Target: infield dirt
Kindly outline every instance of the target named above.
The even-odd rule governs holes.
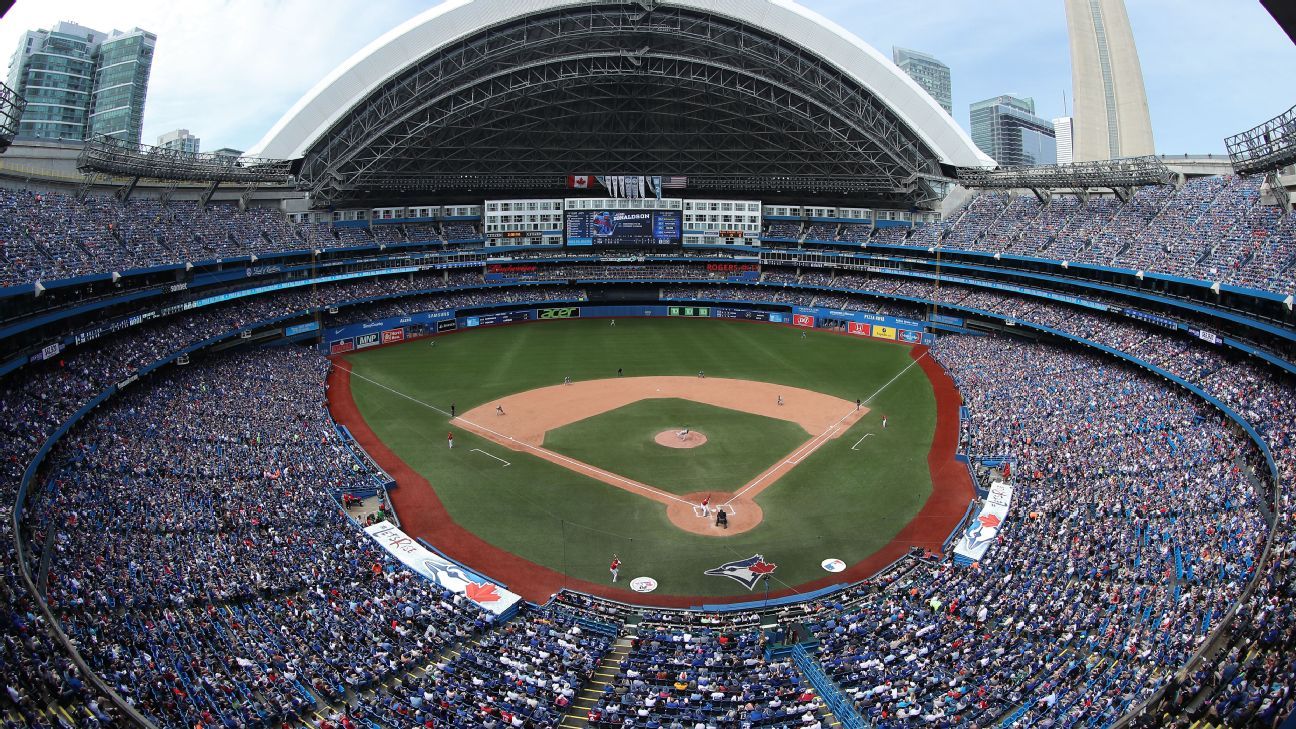
[[[672,525],[694,534],[720,537],[737,535],[756,527],[763,517],[755,498],[827,441],[839,437],[870,410],[847,400],[808,390],[762,382],[722,378],[659,376],[587,380],[539,388],[507,396],[473,408],[450,422],[517,452],[526,452],[665,506]],[[800,424],[810,438],[733,493],[710,493],[712,509],[724,507],[728,515],[728,528],[719,528],[696,508],[705,494],[691,494],[683,497],[569,457],[543,447],[546,432],[637,402],[655,398],[678,398]]]

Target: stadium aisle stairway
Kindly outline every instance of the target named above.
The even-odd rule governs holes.
[[[606,688],[617,675],[622,662],[630,654],[631,638],[623,635],[613,645],[612,649],[600,662],[594,673],[594,677],[577,695],[568,711],[559,725],[566,729],[582,729],[589,726],[587,719],[588,712],[597,702]]]
[[[348,688],[346,694],[346,702],[351,705],[357,697],[370,698],[408,678],[420,679],[432,671],[438,664],[456,659],[467,649],[478,645],[488,633],[479,633],[466,641],[448,646],[423,665],[391,676],[382,681],[358,691]],[[341,703],[326,701],[318,701],[302,719],[300,725],[309,729],[318,729],[320,721],[335,722],[336,718],[344,712],[345,708]]]

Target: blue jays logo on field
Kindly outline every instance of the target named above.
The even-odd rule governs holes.
[[[777,565],[764,560],[763,555],[756,554],[745,559],[729,562],[707,571],[703,574],[710,576],[724,576],[743,584],[749,591],[753,588],[760,578],[775,571]]]

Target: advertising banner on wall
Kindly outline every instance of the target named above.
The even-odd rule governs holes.
[[[815,327],[815,317],[813,316],[802,314],[794,314],[792,323],[795,326],[812,328]]]
[[[894,327],[879,325],[874,325],[872,328],[872,336],[876,338],[895,340],[897,337],[897,331]]]
[[[872,336],[872,325],[861,322],[848,322],[848,333],[853,335],[868,336]]]
[[[970,564],[981,560],[991,544],[995,541],[1009,510],[1014,489],[1010,484],[1002,482],[994,482],[979,514],[961,535],[954,549],[956,564]]]
[[[380,333],[375,332],[358,335],[355,339],[357,349],[361,349],[378,345],[380,342]]]
[[[330,341],[329,350],[330,354],[336,354],[348,352],[354,350],[354,342],[352,338],[343,338],[345,339],[334,340]]]
[[[381,334],[381,341],[384,345],[403,341],[405,337],[405,332],[404,328],[396,328],[394,329],[384,330]]]
[[[390,553],[413,571],[446,589],[464,596],[497,615],[503,614],[521,600],[519,596],[462,568],[425,548],[398,528],[387,522],[366,526],[364,531]]]

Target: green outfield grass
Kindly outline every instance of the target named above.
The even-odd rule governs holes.
[[[930,384],[904,346],[845,336],[772,325],[706,320],[618,319],[615,328],[600,320],[570,320],[500,327],[458,334],[348,355],[355,372],[351,385],[357,405],[372,429],[394,452],[426,477],[456,521],[499,547],[581,579],[606,583],[608,555],[616,551],[624,561],[622,577],[652,576],[663,594],[724,596],[749,593],[732,580],[702,575],[706,569],[759,552],[778,565],[772,590],[825,576],[819,563],[828,556],[858,562],[886,543],[918,512],[932,488],[926,460],[935,424],[935,404]],[[874,395],[871,412],[840,438],[830,441],[758,497],[765,521],[752,531],[724,539],[686,534],[670,524],[661,505],[459,430],[453,451],[444,444],[449,418],[441,412],[454,404],[459,413],[509,394],[560,383],[565,376],[578,380],[614,377],[619,366],[628,375],[708,375],[770,382],[811,389],[852,401]],[[562,443],[562,452],[593,461],[605,458],[638,461],[632,450],[649,448],[650,434],[627,435],[627,428],[651,428],[652,413],[630,406],[563,429],[581,433],[580,444]],[[759,418],[768,431],[751,440],[726,438],[726,457],[748,462],[758,472],[772,461],[769,444],[784,422]],[[643,469],[635,478],[668,489],[674,480],[663,461],[598,465],[620,472]],[[710,445],[680,454],[703,457]],[[889,428],[880,429],[880,414],[889,414]],[[509,460],[507,468],[486,453]]]
[[[549,449],[672,493],[683,494],[705,491],[735,491],[812,436],[796,423],[675,398],[665,398],[640,401],[551,431],[545,434],[544,446]],[[694,449],[667,448],[656,443],[655,436],[663,430],[678,430],[685,426],[706,435],[709,441]],[[609,448],[607,433],[617,433],[616,447]]]

